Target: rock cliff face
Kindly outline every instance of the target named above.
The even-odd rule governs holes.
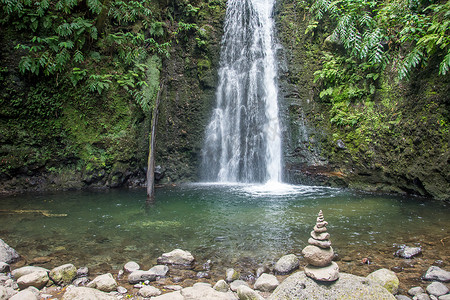
[[[449,135],[448,128],[450,81],[450,76],[437,76],[437,65],[430,64],[429,68],[415,74],[409,83],[400,83],[395,79],[395,75],[385,71],[376,92],[372,103],[351,103],[352,108],[365,118],[354,126],[339,126],[330,122],[332,118],[330,107],[319,98],[318,84],[314,82],[314,72],[321,67],[325,51],[341,51],[325,41],[331,32],[327,22],[316,31],[314,37],[305,34],[310,17],[307,8],[297,1],[278,0],[276,14],[279,41],[283,48],[279,52],[280,89],[285,123],[284,141],[286,180],[295,183],[309,183],[348,187],[370,191],[390,192],[419,195],[441,199],[450,199]]]

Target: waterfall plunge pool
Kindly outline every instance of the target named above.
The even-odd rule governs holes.
[[[272,264],[282,255],[292,253],[301,254],[301,249],[305,247],[319,210],[323,210],[334,249],[339,255],[341,269],[354,273],[363,273],[360,258],[369,257],[378,265],[385,263],[388,268],[397,262],[400,269],[404,260],[392,256],[399,244],[413,245],[421,244],[423,251],[424,269],[437,260],[449,261],[450,209],[446,203],[407,197],[368,194],[324,187],[277,185],[190,184],[172,187],[164,187],[156,190],[156,202],[147,207],[145,190],[121,190],[68,192],[9,196],[1,198],[2,206],[0,210],[0,237],[26,258],[28,264],[37,261],[37,265],[52,267],[70,262],[78,266],[87,266],[91,268],[120,270],[127,261],[134,260],[146,267],[151,267],[162,253],[178,248],[190,251],[200,265],[210,258],[219,275],[228,267],[243,268],[255,268],[262,264]]]

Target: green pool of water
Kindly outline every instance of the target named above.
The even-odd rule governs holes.
[[[444,203],[424,200],[412,197],[399,197],[358,193],[344,190],[320,187],[276,185],[267,186],[194,184],[156,189],[156,202],[145,207],[146,196],[144,190],[126,190],[92,191],[21,195],[0,198],[0,237],[30,261],[37,257],[55,258],[54,265],[71,262],[79,266],[83,265],[92,266],[104,263],[119,268],[128,260],[135,260],[145,265],[151,265],[163,253],[178,248],[188,250],[201,262],[211,258],[217,264],[230,265],[246,259],[259,263],[271,262],[288,253],[299,253],[306,244],[319,210],[323,210],[325,218],[329,223],[328,229],[335,251],[342,254],[350,247],[377,247],[407,242],[425,236],[445,236],[450,228],[449,207]]]

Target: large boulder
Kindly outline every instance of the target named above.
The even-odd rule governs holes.
[[[279,281],[278,280],[274,275],[263,273],[256,281],[254,285],[254,289],[266,292],[271,292],[279,285]]]
[[[67,285],[71,283],[75,278],[77,275],[77,268],[72,264],[66,264],[54,268],[50,271],[49,276],[52,281],[59,285]]]
[[[395,295],[398,291],[399,284],[399,280],[395,273],[393,271],[386,269],[380,269],[378,270],[373,272],[368,275],[367,278],[374,281],[378,283],[385,288],[390,292]]]
[[[31,266],[26,266],[13,270],[11,273],[14,279],[18,280],[21,277],[28,274],[36,272],[41,271],[49,272],[49,270],[41,267]]]
[[[37,271],[32,273],[21,276],[17,281],[17,283],[20,289],[25,289],[32,286],[38,289],[41,289],[48,283],[49,279],[47,271]]]
[[[296,255],[292,254],[290,254],[282,257],[277,261],[274,267],[274,272],[277,274],[286,274],[290,273],[295,270],[298,269],[299,265],[299,260]]]
[[[202,284],[196,284],[192,287],[185,288],[181,290],[181,295],[185,298],[183,299],[196,300],[212,299],[217,300],[233,300],[237,299],[233,293],[229,292],[221,292],[217,291],[208,285]]]
[[[107,293],[100,291],[96,289],[85,287],[74,287],[70,289],[63,295],[62,300],[81,300],[79,299],[88,300],[116,300],[116,297]]]
[[[106,292],[116,291],[118,285],[116,281],[114,279],[112,275],[113,274],[108,273],[106,274],[100,275],[96,277],[93,281],[88,284],[87,287],[91,288],[95,288],[101,291]]]
[[[193,263],[195,259],[194,258],[190,252],[179,249],[176,249],[172,251],[167,253],[161,254],[163,255],[156,260],[160,264],[171,265],[179,267],[184,267],[191,268]]]
[[[357,300],[361,299],[370,300],[395,300],[395,297],[388,291],[377,283],[366,278],[344,273],[340,273],[340,278],[336,281],[324,284],[318,283],[312,279],[306,276],[304,272],[297,272],[287,278],[279,285],[268,299],[271,300],[277,300],[281,299],[286,300],[320,299],[335,300],[340,299]]]
[[[1,239],[0,240],[0,262],[8,263],[6,264],[12,263],[18,260],[20,256],[16,251]]]
[[[128,275],[128,281],[130,284],[134,284],[148,280],[149,281],[155,281],[157,276],[155,273],[149,271],[137,270]]]
[[[428,280],[432,281],[437,280],[435,281],[449,282],[450,280],[450,272],[444,270],[436,266],[431,266],[426,272],[424,276],[423,277],[424,280]]]

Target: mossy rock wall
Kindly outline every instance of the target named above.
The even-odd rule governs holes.
[[[324,51],[339,51],[325,42],[331,31],[325,20],[313,37],[305,34],[310,17],[307,8],[302,6],[302,2],[289,0],[278,0],[276,14],[278,37],[282,47],[279,54],[280,62],[280,97],[285,118],[284,144],[286,180],[295,183],[318,184],[347,187],[369,191],[390,192],[419,195],[441,199],[450,199],[450,171],[449,130],[450,76],[439,76],[437,65],[431,61],[428,68],[416,73],[408,83],[397,81],[387,68],[376,91],[373,102],[352,103],[352,111],[363,116],[362,120],[355,126],[338,126],[332,123],[328,105],[320,100],[318,87],[314,80],[314,72],[321,68]]]

